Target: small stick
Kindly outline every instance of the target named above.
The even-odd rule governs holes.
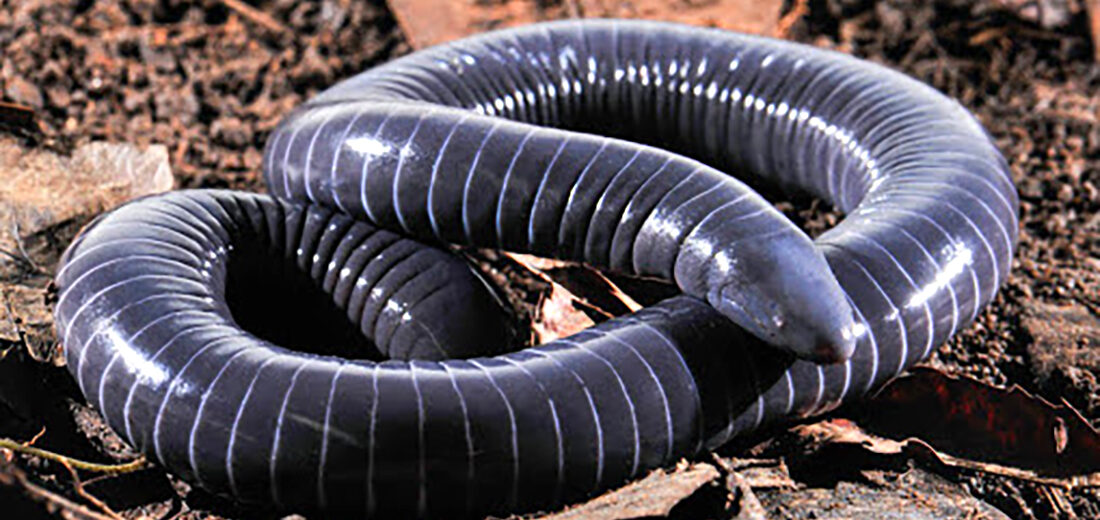
[[[78,517],[96,520],[110,519],[109,518],[89,508],[43,488],[30,481],[23,472],[11,467],[10,475],[20,484],[30,497],[44,502],[67,512],[78,513]],[[12,481],[3,479],[4,474],[0,472],[0,483],[9,485]]]
[[[46,432],[46,428],[44,425],[37,434],[32,437],[29,441],[22,444],[25,446],[31,446],[35,444]]]
[[[6,449],[12,451],[42,458],[63,464],[69,467],[87,471],[112,475],[124,474],[142,469],[147,464],[144,455],[132,461],[119,464],[103,464],[84,461],[68,457],[57,453],[16,442],[10,439],[0,438],[0,449]]]
[[[712,453],[712,458],[715,463],[726,476],[726,487],[731,496],[738,499],[739,511],[734,520],[767,520],[766,512],[758,498],[753,491],[751,486],[733,467],[730,463],[717,454]]]
[[[280,33],[284,33],[288,32],[287,28],[267,14],[247,4],[240,0],[220,0],[226,7],[234,11],[253,22],[258,24],[273,32]]]
[[[26,263],[37,273],[43,273],[44,271],[34,261],[24,247],[23,241],[17,220],[13,218],[12,225],[12,230],[18,251]]]
[[[115,520],[124,520],[121,516],[100,499],[89,493],[84,489],[83,484],[74,468],[67,461],[61,461],[61,464],[67,469],[71,476],[73,482],[73,486],[77,494],[98,508],[108,516]]]

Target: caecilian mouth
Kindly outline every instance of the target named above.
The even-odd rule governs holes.
[[[779,335],[776,327],[768,327],[768,321],[763,313],[750,311],[736,301],[728,298],[719,297],[716,307],[719,311],[747,331],[754,335],[763,339],[767,339],[769,343],[773,343],[777,340]]]

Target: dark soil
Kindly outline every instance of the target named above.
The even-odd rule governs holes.
[[[380,1],[341,1],[307,2],[275,0],[261,6],[285,28],[274,31],[243,18],[217,1],[151,0],[98,1],[74,0],[16,0],[0,2],[0,46],[4,49],[0,72],[4,76],[4,98],[36,108],[41,128],[34,140],[63,150],[89,140],[168,144],[179,187],[249,186],[256,188],[262,147],[268,132],[291,108],[337,80],[408,51],[389,11]]]
[[[903,70],[954,97],[976,113],[1008,158],[1021,198],[1021,236],[1011,275],[996,300],[973,325],[937,350],[930,365],[1003,386],[1018,385],[1053,402],[1068,402],[1095,425],[1100,424],[1100,357],[1094,352],[1100,335],[1100,65],[1094,62],[1086,12],[1069,10],[1059,26],[1003,6],[1028,2],[989,1],[814,0],[787,35],[793,39],[844,51]],[[25,145],[64,152],[91,140],[167,144],[178,187],[231,187],[260,191],[259,168],[265,137],[283,114],[332,82],[411,50],[385,4],[377,0],[276,0],[252,2],[275,22],[274,26],[242,16],[219,0],[0,0],[0,88],[4,101],[34,108],[33,121],[0,110],[2,133],[17,136]],[[55,346],[49,332],[37,331],[44,341],[0,340],[0,437],[28,440],[44,426],[48,429],[38,446],[94,461],[126,460],[134,455],[95,418],[64,369],[34,360],[49,358]],[[128,477],[87,483],[88,491],[128,517],[185,515],[205,519],[207,512],[236,517],[242,512],[153,468]],[[1100,518],[1100,492],[1066,490],[960,470],[944,476],[955,486],[1015,518]],[[67,506],[31,498],[35,486],[82,505],[65,470],[30,457],[16,456],[12,466],[0,459],[0,504],[11,505],[21,518],[50,517]],[[784,211],[818,233],[837,218],[811,204],[783,204]],[[35,299],[48,298],[46,269],[1,280],[6,287],[28,287]],[[841,459],[816,465],[817,481],[836,483]],[[765,509],[774,517],[794,517],[779,500],[763,496]],[[533,2],[532,8],[564,13],[558,2]],[[710,511],[718,498],[706,499],[696,512]],[[669,0],[669,9],[690,9],[680,2]]]

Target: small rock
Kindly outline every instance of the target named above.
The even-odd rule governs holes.
[[[315,47],[310,46],[303,53],[298,63],[290,71],[290,76],[293,82],[298,85],[310,85],[320,87],[331,83],[333,76],[333,70],[318,53]]]
[[[68,89],[60,85],[54,85],[46,89],[46,96],[51,106],[57,109],[62,109],[69,106],[71,102],[71,95]]]
[[[44,105],[43,97],[40,89],[20,76],[16,75],[7,80],[5,86],[5,95],[14,102],[29,106],[35,109],[42,109]]]
[[[1081,5],[1077,1],[1069,0],[1000,0],[996,2],[1023,20],[1037,24],[1046,29],[1053,29],[1066,26],[1081,9]]]
[[[189,85],[178,89],[160,89],[154,96],[154,103],[157,119],[162,120],[177,119],[182,125],[188,125],[192,123],[199,111],[199,102],[193,90]]]
[[[1098,190],[1096,186],[1089,181],[1085,181],[1082,183],[1082,187],[1088,201],[1093,203],[1100,202],[1100,190]]]
[[[235,148],[243,148],[251,144],[253,137],[253,133],[249,125],[244,124],[240,119],[233,117],[221,117],[213,122],[211,126],[211,132],[216,141],[227,146]]]
[[[243,165],[245,169],[253,171],[259,171],[262,165],[262,154],[256,147],[250,147],[245,150],[243,160]]]
[[[138,88],[145,87],[148,83],[149,78],[147,73],[146,66],[136,63],[131,63],[127,65],[126,72],[126,78],[129,85]]]
[[[126,112],[131,113],[144,109],[149,99],[149,90],[137,90],[126,88],[124,91],[123,107]]]
[[[895,35],[899,36],[905,33],[906,27],[906,19],[905,14],[898,6],[892,5],[888,2],[875,3],[875,13],[886,34]]]
[[[1057,199],[1063,202],[1070,202],[1073,198],[1073,191],[1072,187],[1068,184],[1062,184],[1059,188],[1057,194]]]
[[[1027,358],[1030,370],[1042,384],[1049,384],[1064,376],[1070,384],[1092,398],[1089,407],[1100,406],[1100,400],[1094,397],[1100,389],[1098,378],[1100,374],[1100,352],[1096,348],[1100,343],[1100,319],[1086,307],[1079,304],[1057,305],[1035,302],[1022,319],[1022,326],[1032,340],[1027,347]]]

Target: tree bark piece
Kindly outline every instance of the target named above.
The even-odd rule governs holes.
[[[671,21],[771,36],[776,32],[783,5],[783,0],[689,0],[682,2],[669,2],[665,0],[565,0],[559,6],[547,7],[534,0],[511,0],[489,3],[466,0],[443,1],[435,0],[388,0],[389,5],[409,43],[415,50],[457,39],[488,30],[523,25],[550,19],[581,17],[592,18],[635,18]]]

